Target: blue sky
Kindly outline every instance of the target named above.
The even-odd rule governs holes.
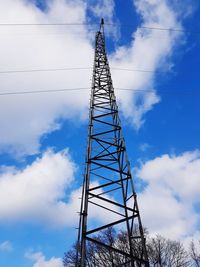
[[[73,0],[50,0],[42,1],[8,0],[0,2],[0,24],[26,23],[30,24],[53,23],[83,23],[79,26],[0,26],[1,41],[0,46],[0,72],[9,71],[83,67],[88,69],[78,70],[47,71],[12,73],[0,73],[1,92],[11,92],[87,88],[83,90],[74,90],[66,92],[0,96],[0,165],[0,266],[35,267],[61,267],[62,255],[76,239],[77,216],[86,145],[88,109],[93,60],[95,31],[102,15],[105,19],[105,29],[107,50],[128,153],[133,171],[143,223],[152,235],[159,233],[173,239],[179,239],[187,244],[191,239],[200,240],[200,205],[199,201],[200,163],[200,126],[199,121],[200,107],[199,103],[200,97],[199,84],[200,42],[199,1],[135,0]],[[91,217],[103,221],[104,217],[91,210]],[[169,29],[177,29],[177,31],[161,30],[154,28]]]

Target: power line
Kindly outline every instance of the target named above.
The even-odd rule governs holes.
[[[19,73],[23,73],[40,72],[47,72],[62,71],[79,70],[88,70],[93,68],[87,67],[71,67],[69,68],[54,68],[50,69],[52,68],[42,69],[30,69],[24,70],[26,69],[22,70],[10,70],[0,71],[0,74],[6,74]]]
[[[93,25],[97,25],[98,24],[84,23],[0,23],[0,26],[78,26],[91,25],[89,26]]]
[[[68,88],[60,89],[44,90],[26,91],[5,92],[1,92],[0,95],[1,96],[17,95],[34,94],[48,93],[65,92],[72,92],[81,91],[90,90],[90,87],[84,87],[82,88]],[[199,95],[200,93],[200,91],[188,90],[178,90],[174,91],[170,90],[156,90],[158,91],[147,89],[148,90],[142,89],[123,88],[115,88],[115,90],[126,91],[140,92],[151,93],[156,93],[173,94],[177,94],[184,95],[182,94],[191,95]]]
[[[167,28],[153,27],[146,27],[142,26],[144,27],[139,27],[139,28],[151,30],[166,31],[181,32],[191,32],[186,30],[181,29],[171,28]]]
[[[114,88],[117,90],[124,91],[128,91],[143,92],[147,92],[151,93],[149,92],[156,93],[170,94],[174,95],[172,94],[189,95],[200,95],[200,91],[194,90],[172,90],[174,91],[170,90],[158,90],[146,89],[148,90],[143,89],[139,89],[125,88]]]
[[[187,33],[196,34],[200,34],[200,31],[195,31],[187,30],[186,28],[186,30],[179,28],[166,28],[151,26],[138,26],[137,30],[138,29],[144,29],[151,30],[162,31],[177,32]],[[131,24],[120,24],[120,26],[125,27],[135,27]],[[117,24],[108,23],[107,25],[113,26]]]
[[[168,71],[159,71],[155,70],[157,71],[151,70],[137,69],[122,68],[111,67],[111,70],[124,71],[136,72],[149,73],[168,73]]]
[[[43,90],[27,91],[23,91],[7,92],[2,92],[1,91],[0,96],[15,95],[18,95],[33,94],[50,93],[61,92],[74,91],[89,90],[89,87],[84,87],[86,88],[73,88],[59,89],[47,90]]]
[[[115,88],[116,90],[125,91],[131,91],[135,92],[154,93],[162,94],[175,95],[200,95],[200,91],[194,90],[172,90],[174,91],[170,90],[158,90],[146,89],[148,90],[143,89],[139,89],[125,88]]]
[[[67,68],[55,68],[33,69],[15,70],[10,70],[0,71],[0,74],[6,74],[19,73],[23,73],[40,72],[48,72],[61,71],[65,71],[82,70],[88,70],[93,69],[90,67],[71,67]],[[123,68],[111,67],[112,70],[123,71],[137,72],[148,73],[167,73],[167,71],[155,71],[151,70],[135,69]]]
[[[92,26],[97,26],[97,24],[95,23],[0,23],[0,27],[5,26],[13,26],[13,27],[17,26],[21,27],[22,26],[87,26],[85,25]],[[181,32],[186,33],[186,32],[194,34],[200,34],[200,32],[196,31],[193,31],[176,28],[166,28],[150,26],[138,26],[138,28],[143,29],[153,30],[160,31],[166,31]],[[134,25],[130,24],[119,24],[121,25],[114,23],[105,23],[105,25],[112,26],[132,27],[134,27]]]
[[[67,36],[67,34],[74,35],[88,35],[92,33],[97,33],[95,32],[97,31],[88,29],[89,30],[75,31],[66,31],[66,30],[62,32],[36,32],[30,33],[32,32],[24,33],[10,33],[8,32],[4,33],[0,33],[3,37],[16,37],[24,36],[29,37],[29,36],[33,37],[38,36],[36,37],[53,36]]]
[[[176,28],[164,28],[160,27],[148,26],[138,26],[138,29],[146,29],[151,30],[166,31],[184,32],[188,32],[200,34],[200,32],[196,32],[182,29]],[[125,27],[135,27],[131,24],[120,24],[120,26]],[[116,25],[117,24],[108,23],[110,24],[106,24],[112,26]]]

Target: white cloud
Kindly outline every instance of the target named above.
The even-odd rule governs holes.
[[[66,151],[55,153],[47,150],[41,158],[35,159],[37,160],[23,170],[9,169],[0,175],[0,222],[5,223],[3,222],[10,221],[10,222],[21,221],[39,223],[48,223],[48,225],[53,227],[66,225],[70,220],[72,210],[69,210],[65,200],[65,189],[70,186],[74,179],[74,174],[76,169],[75,165],[70,158],[69,153]]]
[[[155,82],[156,76],[155,72],[158,70],[169,70],[171,67],[170,55],[171,56],[174,48],[181,36],[181,32],[160,31],[138,28],[133,35],[132,43],[118,48],[112,56],[111,65],[121,68],[125,66],[129,69],[152,70],[152,73],[128,72],[123,72],[119,74],[116,70],[113,73],[113,79],[115,87],[126,88],[130,88],[138,90],[152,90],[151,92],[145,93],[143,91],[135,93],[131,92],[124,94],[124,92],[117,92],[118,97],[122,106],[124,112],[124,116],[127,118],[138,128],[144,123],[144,114],[153,108],[153,106],[161,100],[156,93]],[[142,20],[141,27],[168,28],[182,28],[178,13],[169,5],[169,1],[160,1],[139,0],[134,1],[136,9]],[[180,6],[178,10],[182,10]]]
[[[144,143],[140,145],[139,148],[139,149],[143,152],[147,151],[150,147],[150,145],[148,143]]]
[[[25,256],[26,258],[34,262],[33,267],[63,267],[62,259],[60,258],[53,257],[48,260],[46,260],[45,256],[40,252],[30,252],[30,251],[25,254]]]
[[[1,91],[25,91],[51,89],[73,88],[88,87],[88,91],[77,91],[69,93],[57,93],[19,96],[1,97],[0,102],[0,122],[2,126],[0,148],[5,151],[14,149],[15,153],[34,153],[38,151],[39,147],[39,140],[41,136],[58,128],[59,125],[57,121],[60,117],[69,118],[74,117],[79,120],[86,117],[88,113],[86,110],[88,104],[90,81],[92,70],[84,70],[77,72],[75,71],[63,72],[34,73],[1,75]],[[69,67],[92,67],[93,61],[93,51],[90,40],[87,36],[87,30],[84,26],[68,27],[50,27],[34,26],[32,27],[1,27],[0,33],[4,38],[0,45],[1,65],[1,70],[20,69],[56,68]],[[85,23],[85,5],[80,1],[50,1],[49,12],[45,13],[40,11],[30,3],[25,5],[24,1],[16,0],[15,2],[8,0],[0,3],[0,22],[5,23],[49,23],[64,22]]]
[[[88,7],[94,14],[96,16],[99,18],[104,18],[106,22],[107,21],[111,22],[113,19],[114,14],[114,10],[115,4],[113,0],[100,0],[98,1],[89,1],[89,3]]]
[[[60,89],[65,88],[88,87],[88,91],[77,91],[70,93],[58,93],[16,96],[5,96],[0,98],[0,122],[1,126],[0,139],[0,152],[14,152],[13,155],[37,153],[40,147],[40,137],[60,127],[59,118],[82,120],[87,118],[87,110],[92,70],[81,70],[79,71],[62,72],[4,74],[0,74],[1,92],[26,91]],[[86,24],[85,26],[57,27],[34,26],[24,27],[1,27],[0,32],[2,38],[0,44],[1,70],[51,68],[74,67],[88,67],[93,65],[93,49],[94,33],[89,33]],[[168,59],[181,33],[173,32],[145,31],[139,28],[133,35],[132,42],[125,46],[116,48],[116,52],[111,57],[111,66],[156,70],[171,63]],[[0,23],[49,23],[64,22],[85,23],[87,19],[87,9],[91,3],[80,0],[69,1],[59,0],[48,1],[48,9],[44,12],[38,9],[30,2],[19,0],[0,1]],[[176,12],[164,1],[152,1],[142,0],[135,2],[135,6],[143,21],[141,26],[147,26],[180,28],[182,23],[178,21]],[[155,103],[160,102],[155,90],[147,94],[124,91],[116,91],[124,116],[132,121],[138,129],[144,121],[144,114],[152,108]],[[139,89],[154,89],[155,73],[144,74],[131,72],[120,72],[113,71],[113,79],[115,87]],[[94,15],[99,16],[105,11],[108,22],[113,21],[114,1],[97,1],[92,7]]]
[[[9,252],[13,250],[13,247],[11,242],[7,240],[1,243],[0,244],[0,252]]]
[[[168,237],[175,238],[185,238],[194,234],[198,225],[200,222],[198,211],[194,207],[200,203],[199,197],[200,191],[199,185],[200,179],[200,151],[193,151],[191,152],[186,152],[178,156],[172,155],[163,155],[147,162],[142,165],[137,174],[147,185],[143,192],[139,194],[139,201],[141,209],[142,218],[144,219],[144,223],[149,229],[151,233],[159,233]]]

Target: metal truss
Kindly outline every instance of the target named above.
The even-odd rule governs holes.
[[[76,266],[84,267],[89,266],[88,259],[88,247],[93,244],[121,257],[123,263],[106,262],[104,266],[124,266],[128,267],[149,266],[142,225],[132,178],[130,166],[128,159],[120,121],[108,61],[105,48],[104,27],[102,19],[100,29],[96,34],[95,57],[94,62],[92,92],[91,94],[88,135],[88,140],[85,173],[83,186],[81,207],[78,238],[77,261]],[[127,249],[121,249],[115,244],[111,245],[94,237],[102,231],[110,227],[114,227],[117,231],[124,230],[127,234]],[[101,223],[93,217],[98,213],[102,218]],[[135,247],[139,245],[139,252]]]

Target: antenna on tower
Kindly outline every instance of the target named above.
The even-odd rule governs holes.
[[[107,259],[106,266],[142,267],[149,267],[149,265],[142,224],[132,178],[131,169],[127,153],[118,111],[109,65],[105,48],[104,29],[104,19],[101,20],[100,29],[96,35],[96,40],[94,61],[93,80],[90,103],[88,133],[88,138],[86,158],[82,192],[78,237],[76,267],[103,266],[97,264],[89,265],[89,248],[94,245],[101,249],[101,251],[120,259],[120,263],[114,262]],[[127,244],[126,248],[122,247],[117,247],[116,244],[109,244],[104,240],[100,240],[95,237],[103,230],[107,230],[111,228],[115,228],[117,232],[121,229],[126,231]],[[92,220],[90,216],[94,210],[101,216],[101,220]]]
[[[101,20],[99,34],[101,31],[104,35],[104,19],[102,18]]]

